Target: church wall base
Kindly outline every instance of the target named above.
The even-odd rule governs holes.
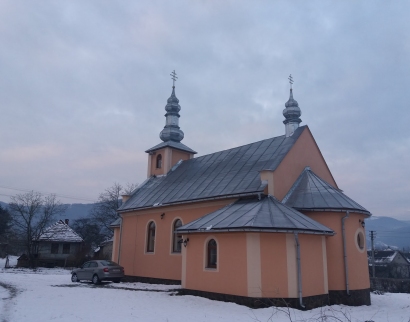
[[[352,306],[371,305],[370,292],[370,287],[369,289],[355,290],[351,290],[349,296],[345,290],[336,291],[334,290],[329,290],[329,301],[331,305],[336,304],[342,304]]]
[[[288,307],[292,308],[308,310],[327,305],[329,305],[329,299],[328,294],[319,295],[315,296],[304,297],[303,302],[304,308],[301,307],[298,298],[256,298],[241,296],[194,290],[186,289],[182,289],[178,291],[178,295],[190,295],[203,297],[208,299],[221,301],[226,302],[232,302],[237,304],[246,306],[252,308],[263,308],[275,306],[278,307]]]
[[[152,284],[156,284],[175,285],[181,285],[181,280],[164,279],[158,278],[147,277],[137,276],[132,276],[126,275],[122,280],[122,281],[127,282],[136,282]]]

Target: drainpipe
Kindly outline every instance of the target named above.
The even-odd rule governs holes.
[[[350,295],[349,286],[349,281],[348,283],[349,278],[348,269],[348,261],[346,248],[346,244],[345,225],[345,221],[349,216],[349,211],[346,211],[346,217],[345,215],[342,219],[342,231],[343,247],[344,265],[345,275],[346,285],[346,289],[347,295],[351,296]]]
[[[123,219],[121,216],[120,227],[120,236],[119,240],[118,255],[118,259],[117,261],[119,265],[120,263],[120,259],[121,249],[122,237]]]
[[[299,301],[300,305],[304,310],[305,306],[303,305],[302,292],[302,282],[301,269],[300,250],[300,246],[297,233],[294,233],[296,245],[297,254],[296,252],[297,258],[297,265],[298,281],[298,285]]]

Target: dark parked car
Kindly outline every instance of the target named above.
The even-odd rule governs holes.
[[[84,263],[81,267],[73,269],[71,278],[72,282],[80,282],[80,280],[89,280],[93,282],[93,284],[98,284],[102,281],[111,281],[119,283],[124,276],[124,268],[116,263],[112,261],[106,260],[92,260]]]

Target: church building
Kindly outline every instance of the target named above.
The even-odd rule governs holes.
[[[181,293],[234,302],[252,307],[271,305],[286,305],[298,308],[309,309],[329,304],[370,305],[370,288],[365,237],[364,220],[371,215],[369,211],[345,195],[339,188],[318,147],[308,126],[300,126],[301,111],[292,91],[283,111],[284,135],[194,158],[197,152],[181,143],[185,135],[179,127],[180,105],[175,95],[175,82],[165,108],[166,124],[160,135],[161,143],[145,151],[148,156],[147,179],[129,195],[123,197],[123,204],[118,210],[121,218],[113,223],[114,235],[112,259],[124,267],[126,275],[143,282],[182,284]]]

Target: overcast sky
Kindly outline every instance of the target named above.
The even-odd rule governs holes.
[[[100,192],[114,183],[141,183],[146,179],[147,156],[143,151],[160,143],[159,134],[165,124],[164,107],[171,92],[170,72],[175,69],[178,75],[176,93],[181,105],[180,125],[185,134],[183,143],[199,152],[198,156],[284,134],[282,111],[289,95],[288,74],[294,76],[294,95],[302,111],[302,123],[309,126],[339,186],[350,197],[378,216],[391,216],[410,221],[410,136],[409,132],[410,72],[410,3],[406,1],[199,1],[35,1],[1,0],[0,8],[0,200],[8,202],[9,196],[22,192],[10,188],[51,192],[78,199],[60,198],[65,203],[84,203],[96,200]]]

